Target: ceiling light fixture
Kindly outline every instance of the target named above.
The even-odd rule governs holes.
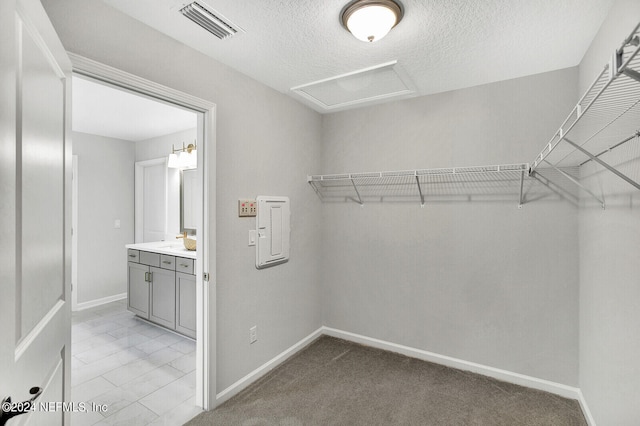
[[[346,5],[341,12],[341,24],[358,39],[367,42],[373,42],[382,39],[393,27],[399,23],[403,16],[404,11],[401,3],[393,0],[355,0]]]

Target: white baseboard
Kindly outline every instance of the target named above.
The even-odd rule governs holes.
[[[322,334],[322,328],[318,329],[261,366],[251,372],[228,387],[216,395],[216,405],[219,405],[229,399],[288,359],[306,346]]]
[[[562,384],[484,365],[426,351],[373,338],[328,327],[323,326],[269,361],[251,372],[216,395],[216,405],[220,405],[281,364],[321,335],[326,335],[419,359],[462,370],[476,373],[503,381],[555,394],[566,398],[573,399],[579,402],[589,426],[596,426],[580,389]]]
[[[555,394],[567,398],[574,399],[580,401],[581,394],[579,388],[572,387],[558,383],[545,380],[508,371],[451,357],[430,352],[397,344],[328,327],[322,327],[322,334],[339,338],[361,344],[405,355],[411,357],[462,370],[469,371],[507,382]]]
[[[127,298],[127,293],[123,293],[115,295],[106,297],[85,302],[78,303],[73,311],[81,311],[108,303]]]
[[[589,426],[596,426],[596,423],[588,406],[583,394],[581,390],[579,390],[579,398],[578,400],[582,409],[582,411]]]

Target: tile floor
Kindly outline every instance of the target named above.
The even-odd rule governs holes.
[[[71,421],[72,426],[97,425],[181,425],[202,411],[195,404],[195,342],[189,339],[142,321],[126,310],[126,300],[121,300],[90,309],[72,313],[72,402],[85,402],[87,408],[97,404],[106,405],[107,411],[103,413],[89,410],[85,413],[73,413]]]

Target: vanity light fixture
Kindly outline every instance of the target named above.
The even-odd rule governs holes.
[[[172,168],[188,169],[197,167],[197,153],[196,149],[197,147],[195,143],[186,145],[186,147],[183,141],[182,148],[175,149],[174,145],[172,143],[172,152],[169,156],[168,160],[167,167]]]
[[[393,0],[356,0],[347,4],[343,9],[340,15],[342,25],[358,39],[367,42],[374,42],[383,38],[393,27],[399,23],[403,16],[404,12],[403,6],[400,2]]]

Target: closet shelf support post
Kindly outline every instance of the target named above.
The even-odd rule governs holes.
[[[355,191],[358,198],[358,200],[353,200],[355,201],[362,206],[364,205],[361,198],[360,194],[357,188],[353,179],[354,178],[350,178],[351,183]]]
[[[422,191],[418,175],[416,173],[415,177],[419,192],[421,200],[421,207],[423,208],[425,204],[424,196]]]
[[[584,154],[592,160],[596,162],[604,167],[619,177],[638,189],[640,189],[640,185],[636,182],[613,167],[608,164],[596,156],[595,156],[580,146],[565,137],[564,140],[576,149]]]
[[[640,73],[632,69],[628,68],[626,68],[623,72],[625,75],[635,80],[640,83]]]
[[[573,183],[577,186],[582,189],[589,194],[600,203],[603,209],[605,208],[605,204],[604,200],[602,200],[591,191],[587,187],[582,184],[575,178],[566,172],[557,167],[549,162],[545,160],[544,162],[550,165],[554,169],[564,176]]]
[[[519,203],[518,208],[521,209],[523,204],[524,204],[524,197],[523,193],[524,183],[525,170],[522,170],[521,172],[520,183],[520,192]]]
[[[555,184],[537,171],[533,170],[529,175],[548,188],[553,192],[560,196],[560,197],[568,200],[576,206],[579,206],[579,202],[575,198],[574,196],[564,189],[559,186]]]

